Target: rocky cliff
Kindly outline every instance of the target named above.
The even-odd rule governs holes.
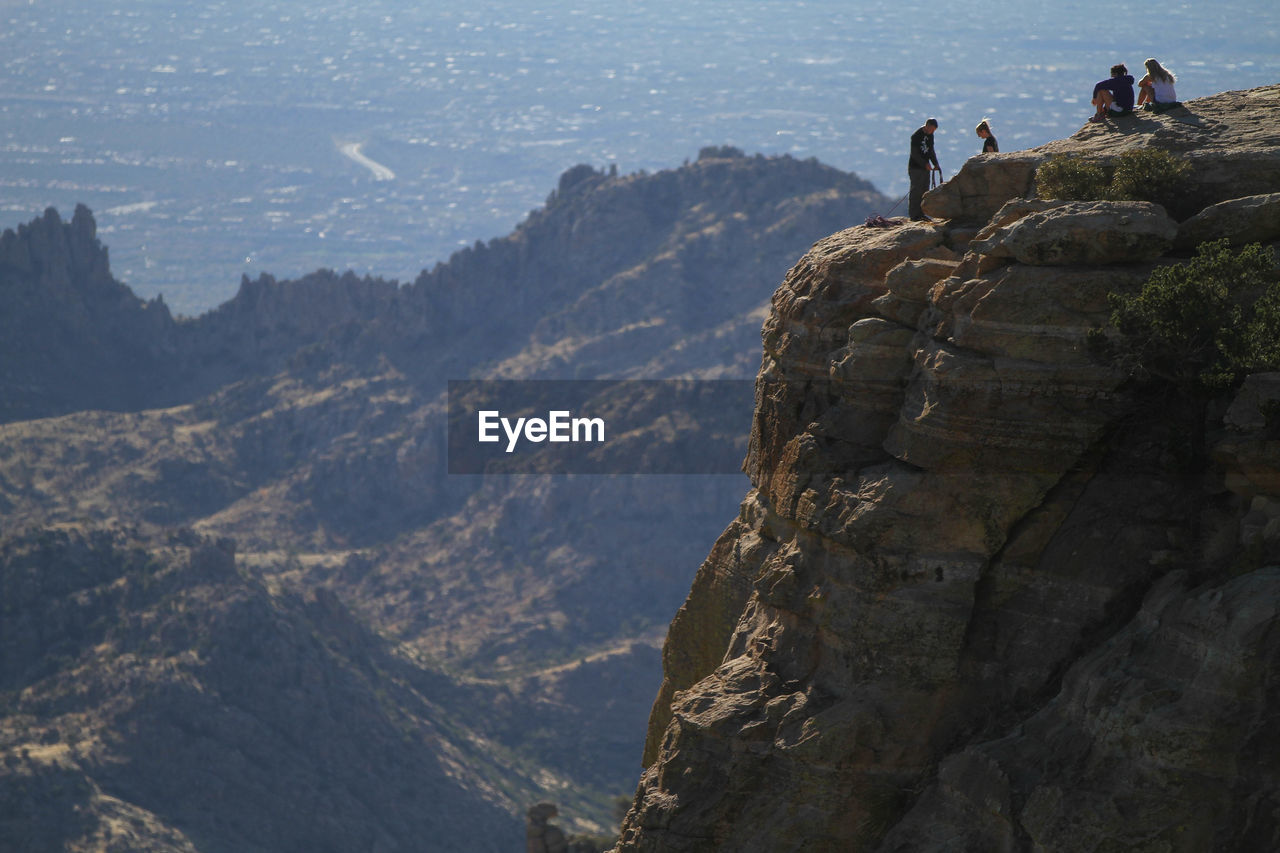
[[[651,716],[644,772],[618,851],[950,850],[1258,850],[1280,848],[1280,780],[1275,759],[1280,638],[1274,623],[1280,600],[1280,446],[1267,416],[1275,385],[1256,377],[1229,411],[1208,424],[1213,464],[1188,470],[1174,403],[1130,382],[1124,369],[1090,351],[1089,330],[1110,328],[1108,293],[1134,293],[1158,265],[1177,263],[1206,238],[1280,241],[1280,85],[1187,102],[1185,110],[1116,120],[1032,151],[976,157],[925,202],[935,222],[846,230],[821,241],[786,275],[767,320],[747,472],[754,487],[702,566],[664,648],[665,681]],[[1104,161],[1143,146],[1174,152],[1192,165],[1188,186],[1170,211],[1144,202],[1060,202],[1035,200],[1035,168],[1053,154],[1072,153]]]

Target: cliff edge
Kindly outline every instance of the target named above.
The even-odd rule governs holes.
[[[1198,243],[1221,236],[1276,245],[1280,229],[1280,85],[1189,101],[1183,110],[1110,122],[1032,151],[974,157],[954,179],[926,197],[925,212],[943,221],[848,229],[819,242],[786,276],[767,319],[747,472],[754,487],[700,569],[664,649],[665,680],[652,714],[643,775],[618,851],[1280,849],[1280,781],[1275,760],[1280,652],[1280,443],[1265,414],[1276,406],[1275,383],[1256,376],[1208,427],[1212,464],[1193,470],[1179,463],[1180,431],[1170,400],[1151,400],[1117,365],[1090,352],[1090,329],[1110,329],[1108,293],[1134,294],[1157,266],[1180,263]],[[1169,210],[1144,202],[1034,201],[1035,168],[1055,153],[1106,159],[1140,146],[1169,150],[1192,164],[1188,186]]]

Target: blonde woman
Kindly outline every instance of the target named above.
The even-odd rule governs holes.
[[[1148,58],[1144,64],[1147,73],[1138,83],[1140,91],[1137,103],[1141,107],[1147,104],[1153,105],[1147,109],[1153,108],[1157,105],[1172,105],[1178,103],[1175,89],[1176,77],[1166,69],[1154,58]]]
[[[975,127],[976,135],[985,141],[981,153],[985,154],[990,153],[999,153],[998,143],[991,131],[989,119],[985,118]]]

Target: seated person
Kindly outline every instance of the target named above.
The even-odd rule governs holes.
[[[1144,63],[1147,73],[1138,83],[1139,91],[1137,105],[1146,109],[1158,109],[1163,106],[1170,107],[1178,104],[1175,88],[1176,77],[1153,58],[1149,58]]]
[[[1092,103],[1097,109],[1096,114],[1088,120],[1091,122],[1101,122],[1105,114],[1125,114],[1133,111],[1135,98],[1134,87],[1134,78],[1128,73],[1125,65],[1121,63],[1111,67],[1111,77],[1096,84],[1094,88]]]

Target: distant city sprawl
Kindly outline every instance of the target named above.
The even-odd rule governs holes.
[[[1026,148],[1068,135],[1080,125],[1096,70],[1117,61],[1094,37],[1104,3],[993,9],[974,0],[870,8],[828,0],[806,3],[693,4],[663,0],[638,5],[496,0],[461,7],[435,4],[221,0],[213,3],[63,2],[0,5],[0,212],[8,222],[26,221],[51,205],[69,213],[80,202],[95,210],[118,276],[147,298],[162,292],[175,311],[193,315],[233,296],[242,274],[302,275],[322,267],[408,280],[461,247],[506,233],[543,199],[558,174],[579,162],[629,172],[667,168],[709,145],[733,145],[747,152],[811,157],[862,176],[895,199],[906,192],[901,143],[928,114],[941,119],[937,148],[948,175],[977,149],[956,131],[988,116],[1001,130],[1002,151]],[[1280,71],[1275,45],[1280,9],[1264,0],[1238,0],[1165,10],[1159,27],[1132,37],[1127,60],[1162,55],[1179,69],[1183,98],[1274,82]]]

